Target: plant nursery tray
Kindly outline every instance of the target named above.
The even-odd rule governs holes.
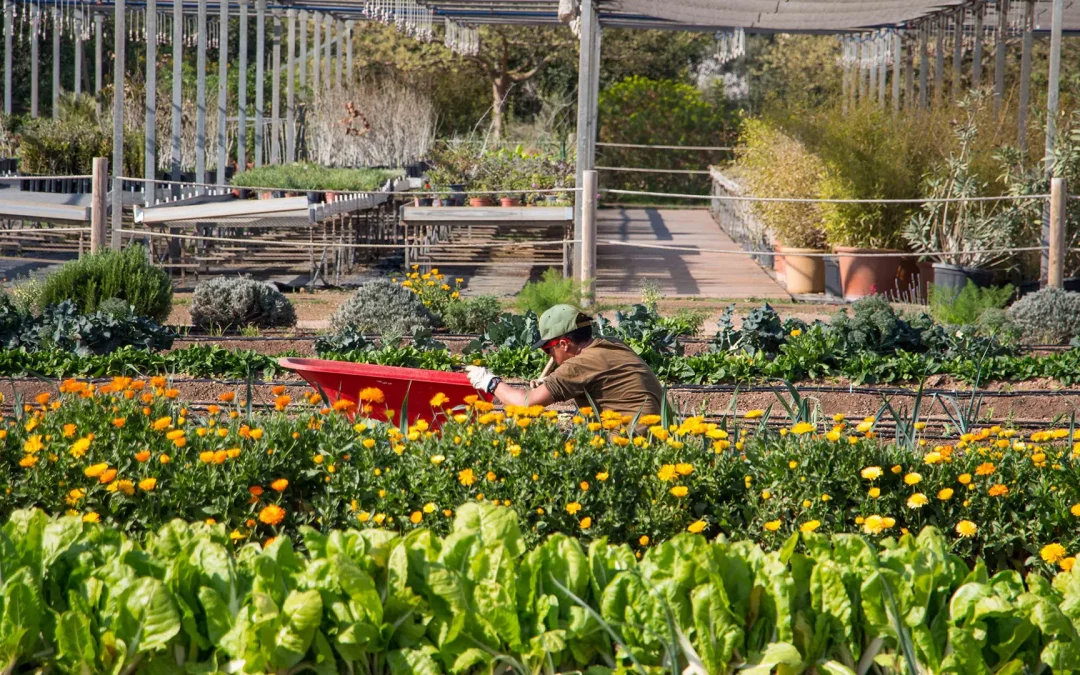
[[[347,411],[350,416],[367,417],[381,421],[399,421],[403,407],[410,423],[423,419],[437,428],[454,409],[464,407],[466,396],[477,396],[489,402],[492,397],[473,388],[465,374],[461,373],[306,358],[280,358],[280,365],[295,372],[328,398],[331,405],[343,400],[353,404]],[[439,405],[433,404],[440,393],[444,399]],[[368,390],[362,400],[360,394]]]

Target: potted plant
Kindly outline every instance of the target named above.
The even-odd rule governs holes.
[[[1008,260],[1011,255],[1009,249],[1015,246],[1014,228],[998,213],[997,202],[975,201],[928,201],[923,204],[922,210],[910,217],[902,236],[914,252],[925,253],[924,259],[933,261],[934,286],[958,293],[971,281],[977,286],[985,287],[993,285],[995,275],[992,268]],[[924,194],[931,200],[972,198],[985,195],[988,185],[970,171],[971,148],[976,136],[976,129],[969,113],[968,121],[956,128],[960,150],[949,157],[937,175],[929,175],[925,182]]]
[[[848,204],[834,209],[824,223],[826,237],[836,255],[836,261],[843,298],[850,300],[881,293],[888,293],[896,289],[907,289],[919,273],[915,258],[904,254],[899,245],[901,238],[901,212],[896,209],[887,210],[880,204]]]

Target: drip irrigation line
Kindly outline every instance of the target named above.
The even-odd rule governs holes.
[[[680,193],[668,193],[601,188],[599,193],[647,196],[727,201],[768,202],[793,203],[868,204],[916,204],[939,203],[1040,200],[1050,198],[1049,194],[987,196],[979,197],[944,198],[869,199],[830,199],[740,196],[730,195],[703,195]]]

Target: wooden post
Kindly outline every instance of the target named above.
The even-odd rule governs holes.
[[[903,105],[906,110],[913,110],[916,104],[914,84],[914,75],[915,71],[914,64],[914,41],[913,37],[909,35],[905,35],[905,41],[908,43],[906,49],[903,49],[904,55],[904,100]]]
[[[581,239],[582,255],[580,270],[580,281],[582,292],[583,306],[589,307],[595,304],[596,294],[596,226],[597,204],[597,172],[593,170],[585,170],[583,174],[582,207],[582,235]]]
[[[112,206],[111,223],[112,227],[110,246],[113,250],[120,250],[123,204],[123,188],[121,179],[124,169],[124,112],[126,27],[126,15],[125,0],[115,0],[114,11],[114,31],[113,114]]]
[[[1030,98],[1033,40],[1034,8],[1035,0],[1025,0],[1024,6],[1022,54],[1021,62],[1020,89],[1018,111],[1018,147],[1022,152],[1026,151],[1026,144],[1028,109]]]
[[[308,53],[307,48],[308,22],[308,11],[302,9],[299,13],[299,34],[300,32],[298,73],[299,81],[299,96],[301,100],[306,100],[307,74]]]
[[[336,35],[337,33],[336,50],[335,81],[335,86],[339,91],[342,87],[343,75],[342,71],[344,66],[344,37],[345,31],[344,24],[340,19],[336,23]]]
[[[594,0],[581,0],[581,14],[578,81],[576,186],[580,188],[584,186],[584,171],[593,169],[593,157],[589,154],[590,136],[594,131],[591,127],[590,111],[592,107],[591,101],[593,97],[591,71],[599,65],[593,62],[594,51],[592,43],[596,35],[593,27],[598,18],[594,5]],[[575,268],[579,275],[584,273],[582,266],[582,241],[584,204],[583,190],[578,190],[575,195],[575,239],[573,260]]]
[[[1050,200],[1048,256],[1049,262],[1047,285],[1056,288],[1062,288],[1064,276],[1064,263],[1066,255],[1066,221],[1067,183],[1065,178],[1056,177],[1051,179],[1051,195]]]
[[[95,31],[95,95],[99,95],[103,87],[103,46],[104,16],[99,13],[94,15]],[[100,103],[98,107],[100,112]]]
[[[877,88],[877,78],[878,70],[875,62],[878,56],[878,42],[875,36],[868,40],[867,46],[870,54],[869,62],[867,66],[868,72],[868,88],[866,95],[868,99],[872,99],[875,95]]]
[[[96,253],[104,248],[106,240],[106,230],[108,203],[108,159],[103,157],[94,157],[92,167],[91,231],[90,248],[91,254]]]
[[[903,68],[902,67],[902,39],[901,34],[897,31],[892,34],[893,62],[893,73],[892,88],[893,110],[899,112],[901,104],[901,81]]]
[[[1057,135],[1057,120],[1059,101],[1060,71],[1063,15],[1063,0],[1053,0],[1052,9],[1051,39],[1049,57],[1047,107],[1047,117],[1045,137],[1045,169],[1047,177],[1052,175]],[[1048,246],[1051,239],[1051,220],[1053,216],[1053,191],[1050,203],[1044,210],[1042,233],[1043,246]],[[1050,253],[1044,249],[1041,260],[1041,279],[1047,279],[1050,272]],[[1059,200],[1061,204],[1058,209],[1064,209],[1065,198],[1064,189],[1060,189]],[[1062,218],[1058,228],[1064,229],[1064,219]],[[1053,190],[1054,178],[1050,183]],[[1061,188],[1066,187],[1062,181]]]
[[[217,162],[216,184],[222,187],[226,185],[227,151],[227,113],[228,55],[229,19],[228,0],[220,0],[218,59],[218,75],[219,79],[218,100]]]
[[[888,38],[883,34],[879,39],[879,56],[880,60],[878,66],[879,70],[878,77],[878,101],[879,107],[884,108],[886,101],[886,95],[888,67],[886,55],[889,49]]]
[[[157,153],[156,140],[156,115],[157,93],[156,71],[157,61],[157,0],[146,0],[145,79],[144,142],[144,204],[148,207],[155,205],[157,184],[153,182],[156,177]]]
[[[323,18],[325,23],[324,32],[323,48],[324,50],[322,66],[323,70],[322,75],[323,86],[328,89],[331,87],[331,65],[332,57],[331,50],[333,38],[333,18],[330,14],[326,14]]]
[[[312,14],[313,20],[313,46],[312,69],[312,83],[313,97],[318,97],[320,91],[321,69],[321,28],[322,24],[321,15],[317,12]]]
[[[934,87],[934,101],[936,106],[940,107],[944,98],[944,17],[939,17],[937,22],[935,41],[935,64]]]
[[[173,0],[172,73],[171,136],[171,179],[175,183],[172,187],[173,198],[180,198],[180,188],[179,183],[181,175],[182,98],[183,44],[184,39],[183,30],[184,21],[183,16],[183,0]]]
[[[354,21],[348,20],[345,25],[346,57],[345,86],[347,87],[351,86],[353,74],[353,48],[351,36]]]
[[[850,83],[851,71],[851,65],[849,61],[850,56],[849,52],[850,46],[846,37],[841,37],[840,41],[843,60],[842,87],[841,110],[842,114],[846,115],[849,111],[849,100],[851,89]]]

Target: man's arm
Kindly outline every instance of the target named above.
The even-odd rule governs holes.
[[[501,381],[495,388],[494,396],[506,405],[527,406],[535,405],[546,406],[550,405],[555,401],[544,383],[534,389],[524,390],[513,387]]]

